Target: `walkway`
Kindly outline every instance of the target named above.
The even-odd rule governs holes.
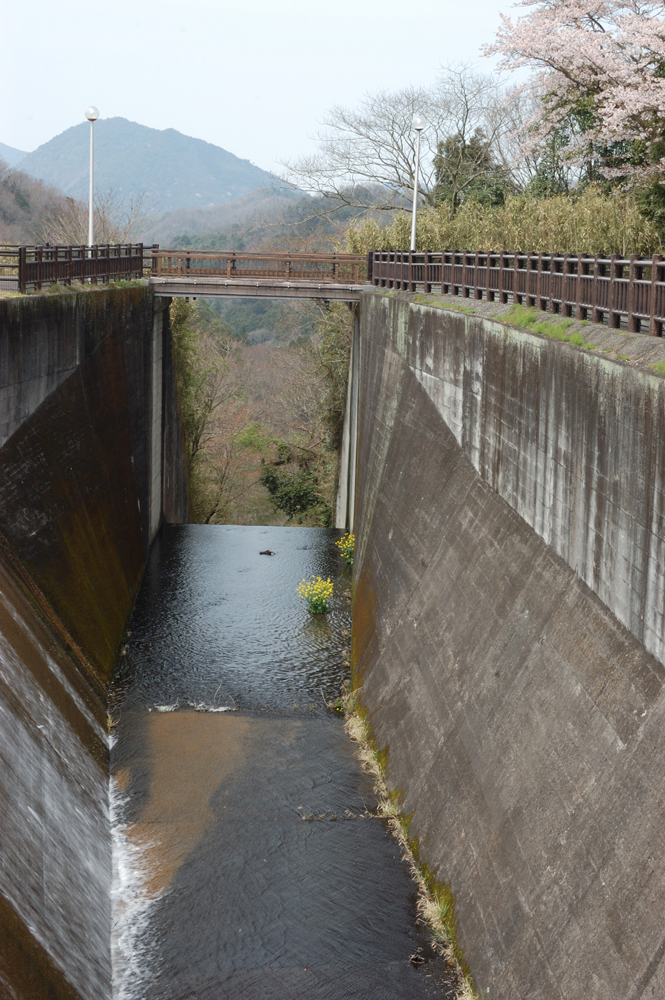
[[[440,958],[416,968],[409,957],[428,942],[415,922],[415,891],[395,842],[375,813],[376,804],[370,780],[360,769],[341,719],[324,706],[337,695],[346,673],[343,656],[350,637],[349,576],[333,544],[339,533],[328,529],[188,525],[166,527],[155,544],[128,631],[127,648],[114,689],[115,715],[121,717],[112,756],[115,850],[116,997],[130,1000],[318,1000],[412,1000],[448,996]],[[313,573],[336,578],[333,612],[324,618],[308,616],[296,593],[297,582]]]

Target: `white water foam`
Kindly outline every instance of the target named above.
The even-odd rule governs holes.
[[[235,706],[221,706],[209,705],[205,703],[186,702],[181,706],[177,700],[175,704],[156,705],[148,711],[155,711],[161,713],[169,713],[174,712],[181,707],[188,707],[192,708],[198,712],[218,713],[225,712],[231,712],[236,710]]]
[[[150,949],[145,940],[151,910],[161,897],[162,893],[150,893],[148,889],[148,876],[150,869],[148,854],[153,845],[147,843],[138,846],[128,834],[128,825],[121,822],[127,799],[118,789],[116,780],[113,776],[110,781],[109,804],[112,834],[113,869],[111,895],[113,916],[112,927],[112,958],[113,1000],[136,1000],[144,994],[143,986],[150,978],[152,965],[148,953]]]

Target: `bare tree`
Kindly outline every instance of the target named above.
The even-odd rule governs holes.
[[[434,89],[434,100],[442,112],[445,124],[433,163],[435,171],[435,198],[448,203],[452,216],[473,188],[514,186],[512,172],[501,155],[501,147],[510,131],[511,125],[510,103],[500,78],[491,74],[473,73],[468,67],[448,68]]]
[[[579,180],[582,171],[565,156],[566,136],[558,136],[555,129],[544,139],[534,143],[534,120],[538,118],[540,101],[525,86],[518,86],[507,91],[504,99],[506,116],[505,125],[495,144],[495,155],[511,176],[516,189],[521,192],[530,187],[545,173],[552,175],[552,194],[574,189]]]
[[[144,195],[140,194],[125,203],[113,188],[97,196],[94,207],[94,221],[95,241],[99,244],[113,244],[130,242],[142,228],[149,213]],[[88,236],[88,207],[85,201],[69,198],[54,200],[42,217],[38,226],[39,237],[42,242],[57,245],[86,245]]]
[[[494,76],[474,73],[469,67],[448,68],[432,88],[407,88],[395,92],[381,91],[366,96],[357,110],[335,106],[325,118],[323,131],[317,136],[319,149],[316,154],[285,164],[292,180],[307,191],[333,199],[338,204],[368,209],[391,210],[405,206],[412,196],[414,183],[416,135],[412,124],[415,113],[423,114],[427,123],[421,138],[421,167],[419,199],[432,205],[436,199],[437,170],[435,160],[443,144],[458,139],[467,144],[473,135],[482,132],[486,143],[493,147],[504,133],[509,121],[500,80]]]

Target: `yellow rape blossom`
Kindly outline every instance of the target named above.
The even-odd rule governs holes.
[[[334,544],[339,548],[341,555],[349,565],[353,565],[353,559],[355,540],[355,536],[348,532]]]
[[[300,597],[307,602],[307,606],[309,611],[314,614],[321,614],[329,612],[328,602],[333,592],[333,584],[330,579],[324,580],[319,576],[313,576],[311,581],[303,580],[298,586],[297,590]]]

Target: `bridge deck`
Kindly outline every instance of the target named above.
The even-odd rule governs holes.
[[[355,302],[360,300],[360,295],[363,287],[372,287],[368,284],[347,284],[339,282],[323,281],[317,282],[301,280],[289,281],[281,281],[274,278],[243,278],[229,279],[221,275],[214,277],[179,277],[173,276],[151,277],[150,282],[157,296],[179,297],[186,296],[224,296],[263,297]]]

